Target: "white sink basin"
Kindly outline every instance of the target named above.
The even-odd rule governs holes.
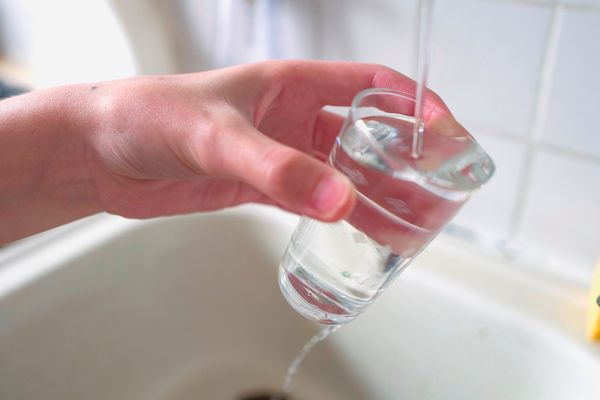
[[[234,400],[254,390],[275,390],[281,385],[288,363],[318,327],[300,317],[284,301],[277,286],[277,265],[297,218],[270,208],[247,206],[225,212],[141,222],[106,216],[96,216],[34,246],[16,245],[0,263],[0,399],[187,399]],[[364,315],[340,330],[308,357],[294,386],[297,399],[311,400],[488,399],[541,399],[600,400],[600,347],[583,342],[584,291],[545,280],[464,249],[447,238],[439,238]]]

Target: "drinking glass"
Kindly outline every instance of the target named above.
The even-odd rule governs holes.
[[[414,117],[415,99],[411,95],[388,89],[369,89],[358,94],[354,99],[348,115],[329,157],[329,163],[348,177],[354,184],[356,191],[356,204],[350,215],[344,220],[333,223],[326,223],[302,217],[284,254],[279,269],[279,285],[284,296],[293,308],[306,318],[327,324],[342,324],[352,320],[374,301],[446,225],[475,191],[490,179],[494,171],[494,163],[469,133],[457,124],[449,114],[428,104],[423,106],[425,121],[420,130],[419,154],[414,153],[413,133],[416,122]]]

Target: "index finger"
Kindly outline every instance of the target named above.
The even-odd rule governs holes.
[[[416,92],[416,82],[397,71],[382,65],[374,64],[339,61],[301,61],[290,67],[291,78],[298,82],[302,82],[311,87],[321,105],[329,105],[346,106],[350,105],[355,95],[360,91],[371,88],[390,88],[414,96]],[[425,97],[428,107],[436,108],[449,114],[448,106],[433,92],[428,90]]]
[[[370,88],[386,88],[395,90],[414,97],[416,93],[416,82],[408,77],[390,68],[376,64],[336,61],[301,61],[290,65],[288,78],[296,83],[310,88],[315,97],[316,107],[320,108],[326,105],[343,106],[349,106],[357,93]],[[432,128],[436,127],[442,135],[453,136],[463,136],[468,135],[467,131],[455,120],[447,106],[435,92],[426,89],[423,110],[425,123]],[[408,100],[404,103],[396,105],[399,112],[414,116],[414,102]]]

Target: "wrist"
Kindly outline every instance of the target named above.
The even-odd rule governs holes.
[[[53,89],[48,100],[49,113],[55,113],[57,116],[51,129],[54,133],[51,146],[54,150],[54,154],[50,157],[49,169],[54,175],[48,178],[48,183],[61,189],[54,193],[58,201],[64,202],[83,214],[88,215],[102,211],[98,198],[94,178],[93,137],[99,130],[97,103],[91,93],[91,84],[80,84],[61,87]]]

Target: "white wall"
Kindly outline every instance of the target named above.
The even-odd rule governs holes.
[[[29,72],[31,83],[36,87],[45,87],[77,82],[109,79],[134,75],[137,71],[137,63],[134,58],[124,32],[108,2],[103,0],[52,0],[0,0],[0,41],[1,57],[26,68]]]

